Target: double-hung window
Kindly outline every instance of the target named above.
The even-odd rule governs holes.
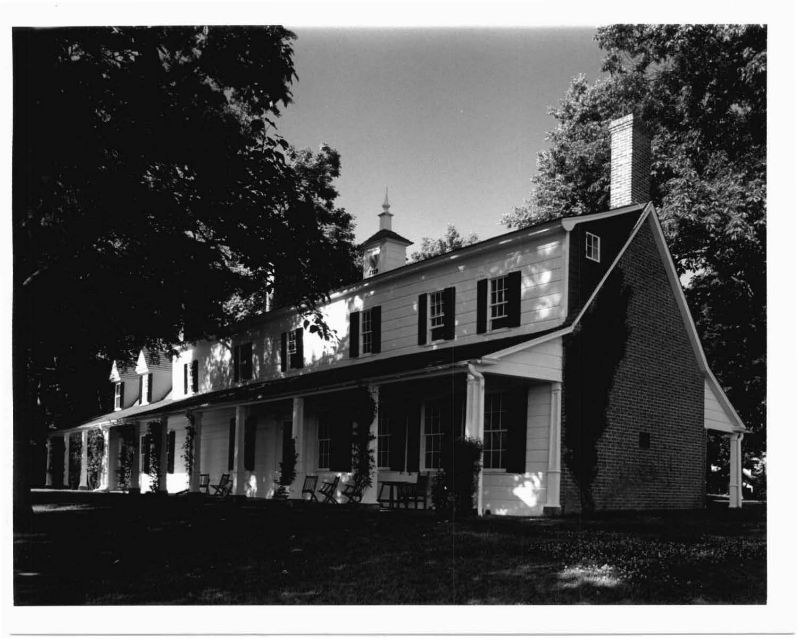
[[[596,262],[600,262],[600,237],[589,232],[586,232],[585,241],[585,257]]]
[[[252,377],[253,366],[252,359],[252,342],[234,346],[233,362],[234,376],[234,381],[249,381]]]
[[[490,330],[507,327],[519,327],[521,323],[521,290],[522,286],[521,271],[514,271],[495,277],[479,280],[477,284],[477,292],[476,329],[477,333],[484,333]]]
[[[490,280],[490,312],[489,316],[492,321],[509,317],[508,312],[509,293],[507,279],[504,275],[503,277],[494,278]]]
[[[443,416],[442,406],[440,402],[429,402],[425,404],[424,417],[424,468],[429,469],[440,469],[442,460],[442,449],[444,444],[445,428]]]
[[[152,373],[148,373],[139,375],[139,398],[142,405],[150,403],[152,400]]]
[[[431,293],[429,298],[430,312],[430,328],[432,331],[445,325],[445,313],[444,290]]]
[[[389,468],[391,464],[390,457],[390,445],[392,433],[392,419],[388,412],[380,411],[379,416],[377,442],[377,466],[380,468]]]
[[[381,306],[376,306],[366,310],[351,312],[349,327],[350,352],[350,358],[356,358],[361,355],[370,354],[378,354],[381,350]]]
[[[330,417],[326,412],[319,416],[318,423],[318,469],[330,469],[331,463],[331,457],[332,443]]]
[[[301,327],[288,332],[282,332],[281,337],[280,370],[284,372],[290,368],[295,369],[302,368],[304,363],[303,328]]]
[[[361,322],[361,353],[372,353],[372,348],[373,331],[372,328],[372,310],[368,310],[362,313]]]
[[[199,368],[198,360],[194,360],[190,363],[183,363],[183,380],[184,394],[188,394],[189,392],[196,393],[198,390]],[[234,346],[234,369],[236,370],[238,366],[236,364],[237,352],[237,348]]]
[[[124,382],[116,382],[114,389],[114,409],[119,410],[123,408],[124,402]]]
[[[430,341],[443,340],[450,340],[455,338],[455,302],[456,292],[455,287],[449,287],[442,290],[420,295],[418,305],[418,344],[423,345]]]
[[[486,394],[484,404],[484,430],[483,467],[487,469],[505,469],[506,464],[505,455],[507,444],[507,436],[509,401],[507,395],[500,392]]]

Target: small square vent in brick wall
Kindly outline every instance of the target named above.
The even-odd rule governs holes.
[[[647,432],[639,432],[639,445],[640,449],[650,449],[650,434]]]

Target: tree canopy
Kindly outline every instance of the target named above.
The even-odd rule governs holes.
[[[276,119],[292,99],[294,34],[280,27],[196,27],[16,29],[14,33],[14,161],[13,165],[14,323],[17,419],[35,423],[85,416],[103,408],[86,382],[93,374],[107,377],[109,358],[133,358],[143,345],[157,350],[223,332],[232,320],[262,307],[266,293],[276,288],[283,302],[313,309],[329,290],[355,277],[352,219],[348,213],[334,205],[337,194],[331,181],[339,175],[339,154],[325,145],[318,153],[294,150],[276,131]]]
[[[446,233],[440,238],[434,239],[427,237],[423,237],[421,242],[420,249],[411,253],[409,258],[410,262],[415,262],[436,256],[476,243],[480,239],[473,232],[463,237],[458,231],[454,225],[448,224]]]
[[[608,122],[631,112],[645,124],[652,137],[651,198],[656,205],[711,366],[746,424],[757,433],[745,440],[745,446],[757,451],[764,449],[766,381],[766,28],[758,25],[618,25],[599,29],[595,38],[605,53],[603,68],[607,74],[591,85],[581,76],[572,82],[561,104],[550,110],[558,124],[549,134],[550,148],[539,154],[532,192],[526,203],[503,218],[508,227],[520,227],[556,217],[599,212],[608,209],[610,162]]]

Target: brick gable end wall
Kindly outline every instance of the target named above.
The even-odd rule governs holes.
[[[704,383],[649,225],[645,222],[610,276],[592,307],[583,318],[576,338],[565,344],[565,361],[571,360],[584,373],[579,380],[565,380],[563,416],[562,506],[567,513],[581,510],[580,494],[567,458],[567,435],[570,408],[580,407],[581,400],[591,396],[593,363],[589,361],[597,355],[597,349],[580,342],[603,335],[599,324],[614,316],[614,305],[622,315],[627,307],[621,358],[616,359],[598,438],[593,446],[597,471],[591,486],[591,497],[595,510],[695,509],[704,506],[705,485],[706,436],[703,424]],[[572,409],[573,419],[578,418],[582,436],[598,425],[597,415],[575,417],[581,410]],[[640,449],[639,432],[649,433],[650,449]],[[569,394],[581,395],[568,402]]]

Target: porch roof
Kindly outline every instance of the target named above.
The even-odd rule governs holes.
[[[118,424],[128,418],[139,418],[212,405],[219,403],[242,402],[298,395],[304,392],[338,386],[358,385],[372,379],[393,375],[423,371],[430,368],[438,368],[477,358],[558,331],[560,326],[549,330],[436,349],[427,349],[411,354],[388,358],[383,358],[305,373],[301,372],[285,378],[257,382],[242,386],[201,394],[178,400],[165,400],[147,405],[129,408],[94,418],[72,429],[91,427],[103,423]]]

